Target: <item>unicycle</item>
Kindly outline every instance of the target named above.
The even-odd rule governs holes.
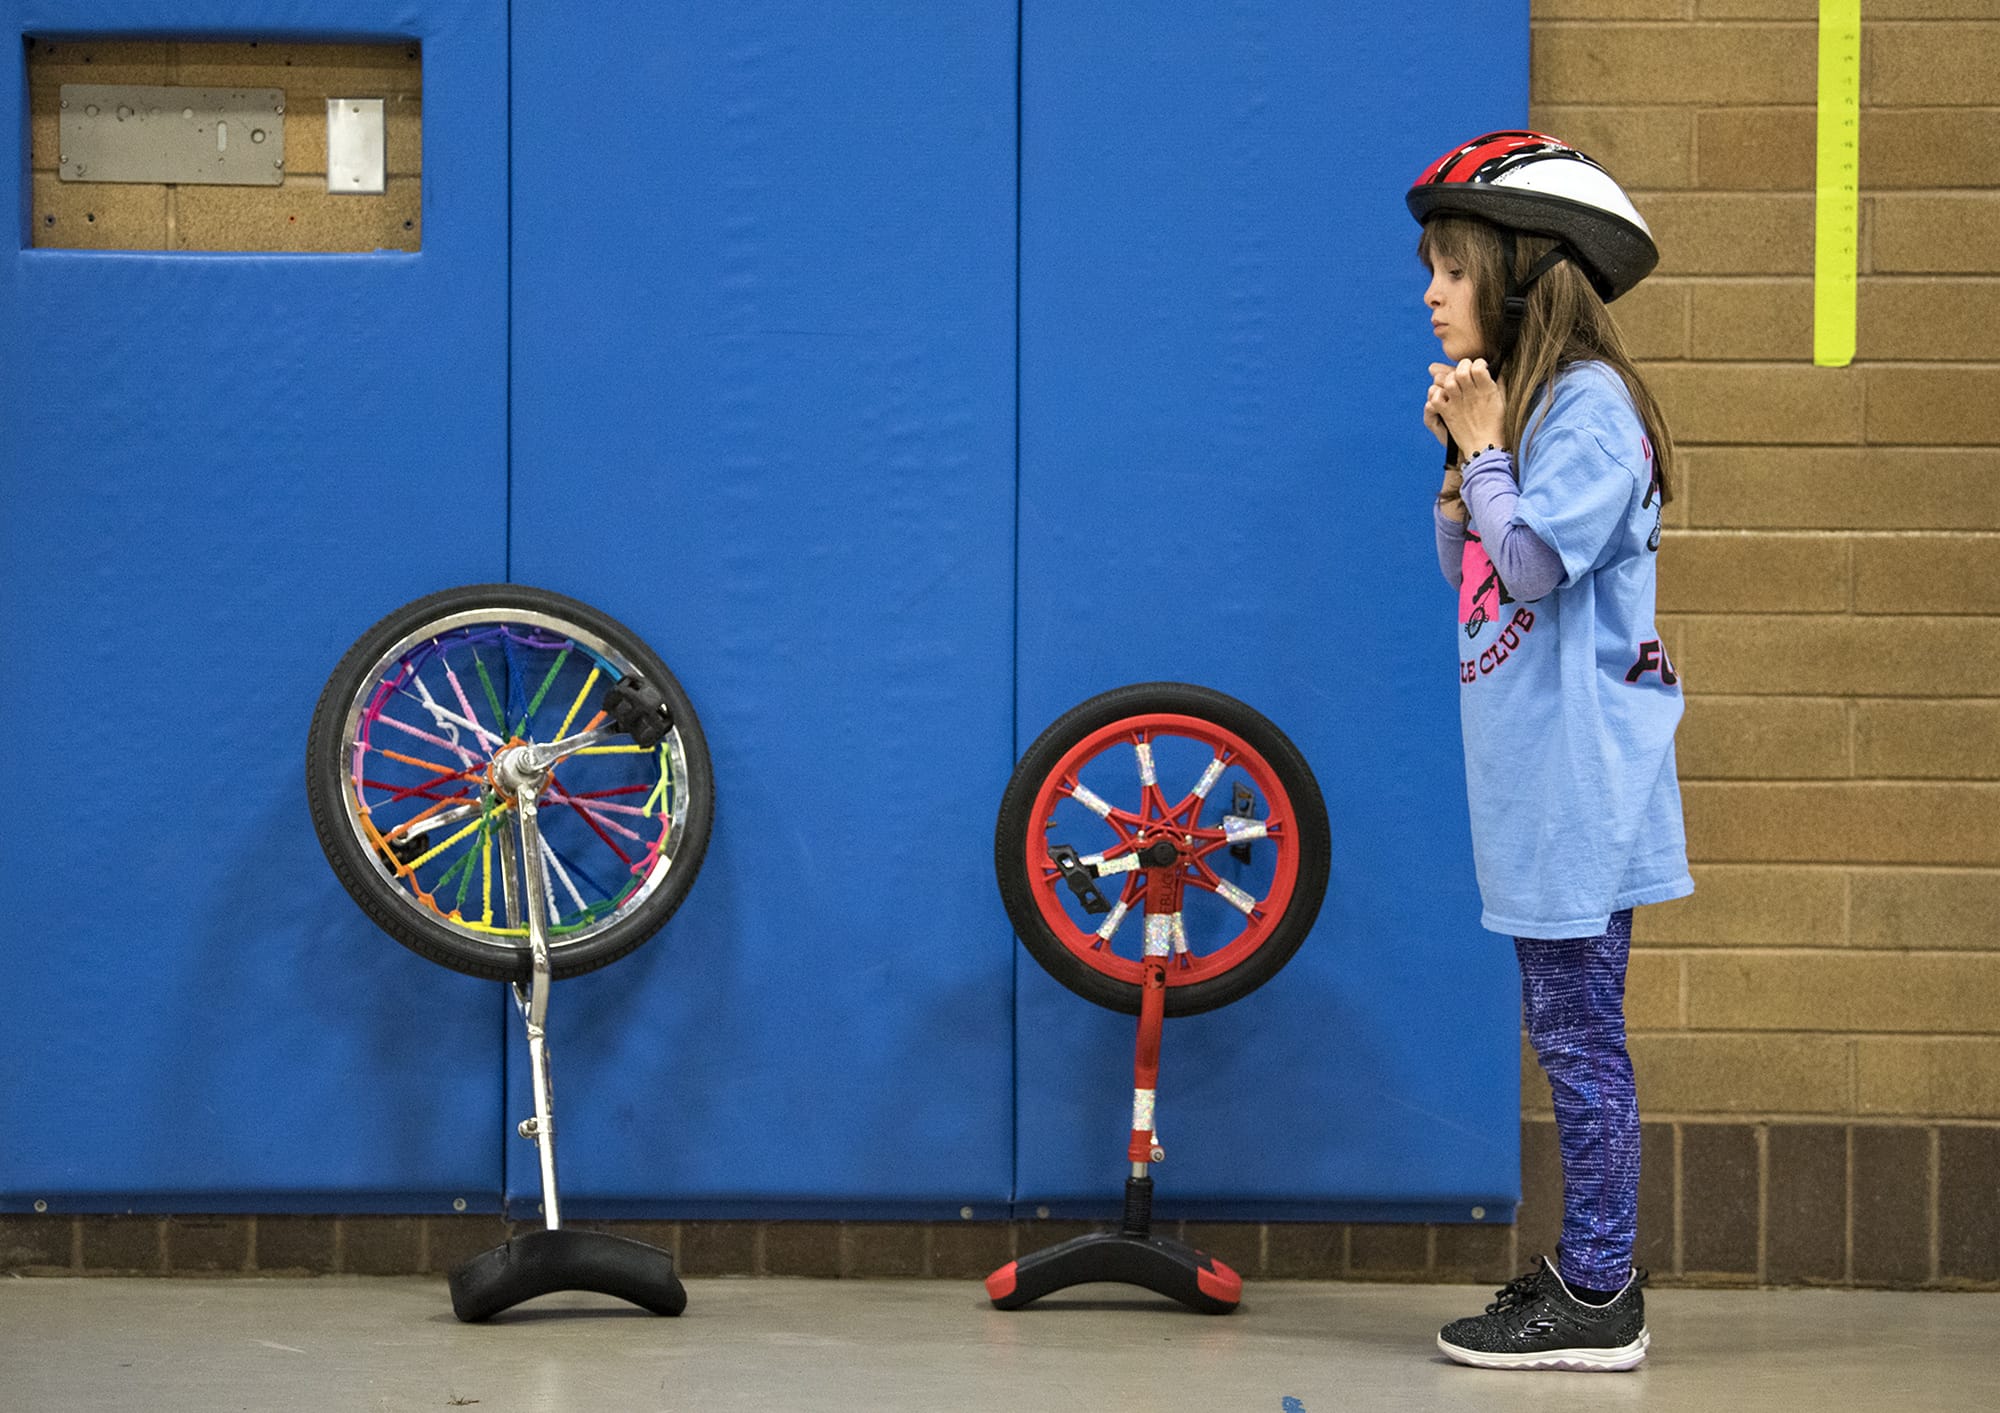
[[[636,1241],[561,1227],[546,1024],[551,983],[616,962],[650,938],[678,909],[703,861],[713,818],[713,779],[708,749],[690,700],[659,657],[631,630],[585,603],[523,585],[482,585],[445,590],[405,605],[365,632],[334,668],[314,712],[307,745],[307,793],[316,834],[333,871],[364,912],[388,935],[433,962],[470,975],[510,983],[525,1022],[536,1111],[518,1130],[538,1145],[545,1226],[474,1258],[450,1273],[454,1313],[478,1321],[535,1296],[563,1289],[615,1295],[662,1315],[678,1315],[687,1302],[669,1253]]]
[[[1151,1164],[1165,1160],[1155,1115],[1163,1018],[1196,1014],[1239,1000],[1270,980],[1296,952],[1314,922],[1328,882],[1331,844],[1323,797],[1303,755],[1277,727],[1249,706],[1220,692],[1191,684],[1158,682],[1120,688],[1090,699],[1061,716],[1023,753],[1003,796],[995,834],[996,872],[1005,909],[1026,950],[1063,986],[1100,1006],[1139,1016],[1123,1222],[1117,1231],[1093,1233],[1021,1258],[986,1278],[994,1306],[1012,1310],[1069,1285],[1110,1280],[1150,1288],[1204,1313],[1228,1313],[1241,1301],[1241,1277],[1218,1259],[1151,1231]]]

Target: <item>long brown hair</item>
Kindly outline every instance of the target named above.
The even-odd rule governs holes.
[[[1517,340],[1503,367],[1494,372],[1506,386],[1503,419],[1505,445],[1522,455],[1533,429],[1526,425],[1536,395],[1562,368],[1579,361],[1598,360],[1616,370],[1630,394],[1651,445],[1663,503],[1671,496],[1670,470],[1675,452],[1661,408],[1643,381],[1605,304],[1574,262],[1558,261],[1530,287]],[[1457,266],[1471,282],[1483,345],[1490,351],[1497,344],[1503,320],[1505,249],[1498,227],[1476,219],[1438,214],[1425,223],[1417,254],[1427,268],[1441,262]],[[1517,280],[1557,243],[1550,237],[1516,232],[1512,274]]]

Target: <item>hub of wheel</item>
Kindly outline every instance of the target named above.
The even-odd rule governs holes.
[[[517,798],[524,793],[538,795],[547,779],[546,770],[538,768],[531,746],[521,743],[514,743],[503,749],[494,757],[490,769],[490,780],[499,793],[510,798]]]

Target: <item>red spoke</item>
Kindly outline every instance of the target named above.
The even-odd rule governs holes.
[[[414,786],[403,788],[387,783],[362,779],[363,787],[389,790],[395,792],[382,804],[392,804],[413,796],[420,795],[424,798],[435,799],[440,797],[427,793],[436,787],[456,779],[476,780],[480,777],[477,771],[469,769],[457,769],[443,772]],[[463,798],[462,794],[451,798]]]
[[[1110,725],[1077,742],[1043,781],[1029,838],[1053,840],[1079,829],[1067,801],[1100,817],[1115,835],[1095,857],[1099,866],[1137,863],[1131,855],[1151,842],[1170,839],[1180,857],[1178,864],[1127,870],[1114,893],[1108,872],[1098,874],[1101,894],[1128,912],[1176,909],[1184,886],[1191,884],[1244,914],[1240,930],[1217,918],[1202,923],[1206,946],[1175,952],[1168,973],[1176,987],[1231,971],[1264,944],[1291,894],[1296,844],[1284,826],[1265,820],[1260,835],[1274,844],[1261,898],[1223,876],[1203,861],[1217,849],[1238,845],[1223,826],[1201,827],[1209,803],[1225,816],[1235,814],[1228,772],[1241,770],[1275,817],[1287,814],[1283,789],[1262,757],[1225,732],[1171,715]],[[1039,847],[1031,846],[1026,862],[1042,917],[1070,952],[1101,973],[1126,981],[1143,964],[1127,955],[1131,938],[1095,936],[1094,919],[1082,920],[1068,898],[1060,869],[1052,867]],[[1197,764],[1199,780],[1181,780],[1184,759],[1173,744],[1184,737],[1208,747],[1207,759]],[[1082,782],[1085,776],[1133,805],[1120,808]],[[1164,790],[1180,786],[1184,793],[1170,801]],[[1153,754],[1164,747],[1169,750],[1163,762]]]
[[[550,785],[560,803],[570,804],[574,811],[618,857],[630,869],[634,863],[584,807],[575,803],[578,797],[572,796],[558,784],[551,774]]]

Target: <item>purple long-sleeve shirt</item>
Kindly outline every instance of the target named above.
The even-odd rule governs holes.
[[[1525,525],[1514,518],[1519,492],[1512,475],[1513,457],[1505,451],[1491,450],[1476,456],[1466,465],[1461,494],[1469,513],[1471,530],[1477,533],[1510,597],[1529,602],[1542,598],[1556,587],[1564,575],[1560,557]],[[1444,577],[1456,589],[1462,581],[1462,555],[1468,526],[1445,515],[1441,507],[1434,512],[1438,556]]]

